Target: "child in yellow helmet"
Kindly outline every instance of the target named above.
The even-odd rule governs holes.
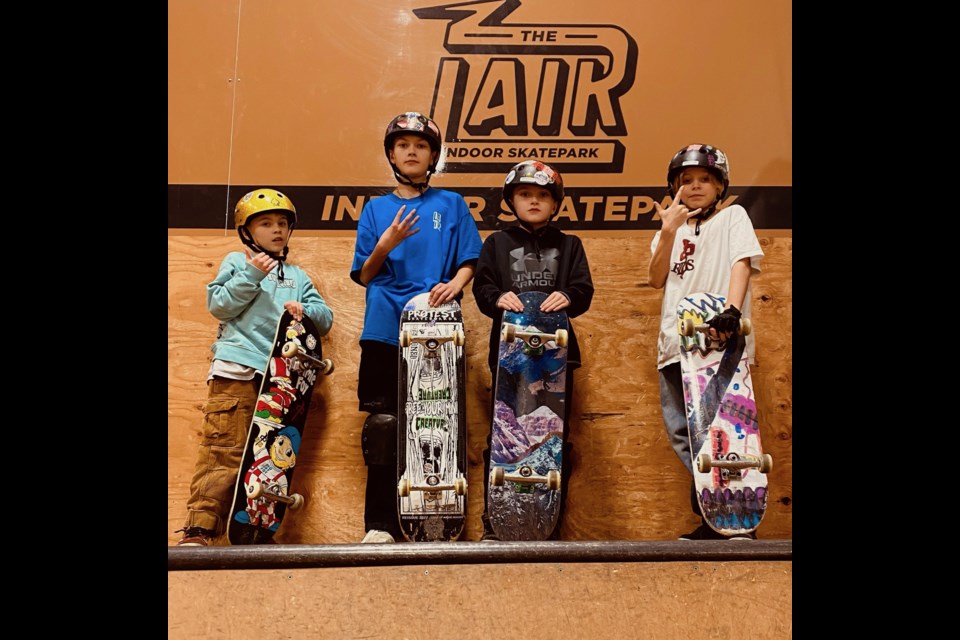
[[[332,327],[333,314],[303,268],[284,263],[289,252],[288,243],[297,220],[295,207],[286,195],[276,190],[264,188],[245,194],[235,207],[235,224],[244,248],[243,252],[231,252],[224,259],[214,280],[207,285],[207,306],[211,314],[220,321],[217,338],[211,348],[213,355],[207,377],[208,399],[204,409],[202,436],[187,504],[187,516],[179,546],[206,546],[225,531],[225,520],[231,509],[248,428],[251,422],[267,361],[272,350],[276,326],[283,309],[299,320],[305,315],[313,321],[322,336]]]

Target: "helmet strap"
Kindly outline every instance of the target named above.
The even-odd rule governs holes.
[[[704,211],[692,217],[696,219],[695,232],[695,236],[699,236],[700,227],[702,222],[704,222],[712,216],[717,210],[717,206],[720,200],[716,200],[706,211]]]
[[[414,182],[402,175],[393,163],[390,164],[393,168],[395,177],[397,181],[417,189],[422,194],[428,187],[430,178],[432,174],[432,170],[427,170],[425,181],[421,183]]]
[[[278,280],[284,281],[284,263],[289,252],[289,244],[284,246],[282,254],[277,254],[266,250],[255,243],[245,225],[237,228],[238,234],[243,244],[256,252],[265,253],[279,262],[278,269]]]

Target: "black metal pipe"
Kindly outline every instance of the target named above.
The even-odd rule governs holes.
[[[168,571],[195,570],[279,569],[458,564],[641,562],[740,561],[792,561],[792,539],[783,540],[641,541],[564,542],[558,541],[534,542],[448,542],[426,543],[307,545],[300,544],[239,546],[185,547],[168,547]]]

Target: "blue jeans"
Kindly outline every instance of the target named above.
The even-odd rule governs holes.
[[[665,366],[659,370],[660,391],[662,412],[663,419],[672,448],[690,474],[691,478],[691,508],[695,514],[701,515],[699,504],[696,497],[696,490],[692,480],[693,472],[689,438],[689,433],[683,389],[681,366],[679,362]]]
[[[680,363],[673,363],[659,370],[660,392],[662,415],[671,446],[691,475],[693,474],[689,437],[689,429],[687,421]]]

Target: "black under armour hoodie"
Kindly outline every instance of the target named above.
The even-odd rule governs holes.
[[[549,292],[560,291],[570,298],[570,306],[564,309],[570,319],[585,313],[590,307],[594,289],[587,259],[580,237],[566,234],[550,224],[532,232],[519,225],[493,233],[484,241],[473,281],[472,290],[480,311],[493,320],[490,337],[488,363],[494,377],[498,362],[499,338],[503,311],[495,305],[502,293],[512,291],[518,294],[529,291]],[[567,357],[568,366],[573,370],[581,365],[581,355],[572,320],[569,323],[569,337]]]

